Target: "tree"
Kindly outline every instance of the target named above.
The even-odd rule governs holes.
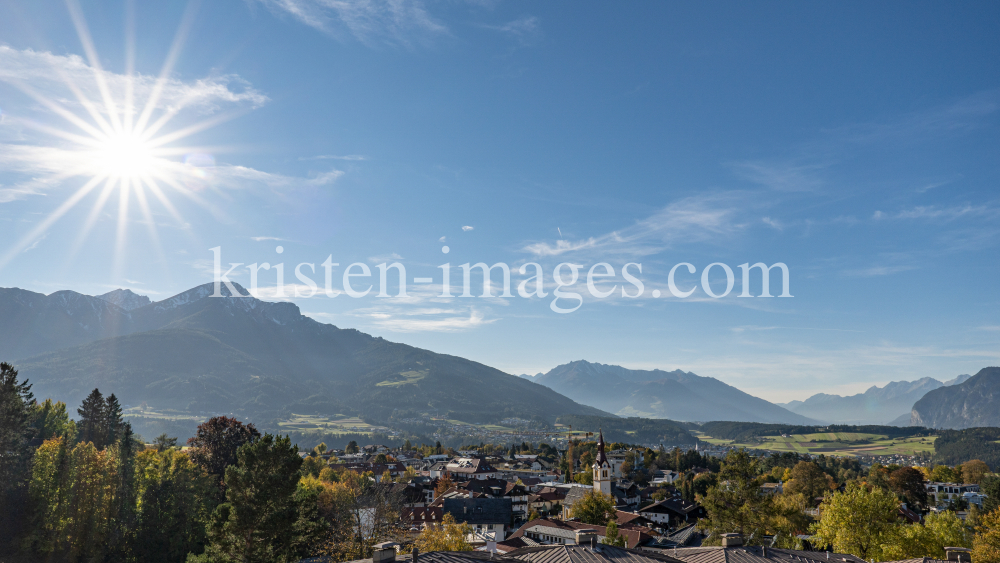
[[[75,423],[69,418],[66,405],[63,401],[55,402],[47,398],[44,402],[36,405],[32,418],[32,425],[34,429],[34,439],[43,441],[58,436],[65,436],[71,441],[75,439],[76,429]]]
[[[917,469],[912,467],[903,467],[892,472],[889,477],[889,485],[892,491],[899,495],[903,496],[909,504],[919,507],[925,507],[927,503],[926,483],[923,473]]]
[[[1000,563],[1000,509],[996,509],[989,513],[982,515],[974,537],[971,558],[977,563]]]
[[[988,475],[982,479],[980,485],[981,493],[987,495],[983,502],[983,513],[989,513],[1000,510],[1000,476],[996,475]]]
[[[615,519],[617,514],[615,500],[610,496],[594,490],[590,490],[572,506],[572,516],[587,524],[597,525],[601,525],[605,523],[610,519]]]
[[[163,433],[154,439],[152,443],[156,449],[156,451],[161,453],[168,449],[176,447],[179,438],[174,437],[170,437],[165,433]]]
[[[533,508],[532,508],[529,513],[527,517],[527,521],[532,521],[540,518],[540,516],[538,512]]]
[[[832,478],[821,469],[816,463],[809,461],[799,461],[791,470],[790,479],[782,489],[789,494],[802,494],[808,499],[825,496],[832,488]]]
[[[4,546],[13,545],[13,539],[20,531],[25,516],[23,511],[28,490],[28,481],[31,469],[32,449],[28,443],[34,433],[34,429],[31,424],[35,406],[30,384],[26,381],[18,381],[18,371],[10,364],[0,362],[0,504],[3,508],[0,512],[0,546]],[[6,550],[0,547],[0,553]]]
[[[625,537],[620,535],[619,532],[618,526],[614,518],[607,521],[605,537],[601,542],[603,544],[610,545],[623,548],[627,546]]]
[[[351,440],[345,448],[345,452],[348,454],[354,454],[359,453],[360,449],[356,441]]]
[[[106,420],[105,411],[106,403],[99,389],[95,388],[84,400],[77,412],[80,417],[78,425],[78,438],[80,442],[90,442],[99,450],[104,448],[106,437]]]
[[[268,433],[261,438],[243,445],[237,450],[237,463],[225,468],[226,502],[215,508],[209,528],[209,543],[206,553],[209,561],[221,563],[255,563],[296,561],[309,554],[306,548],[319,539],[320,527],[310,513],[316,514],[316,501],[297,502],[296,494],[302,460],[289,438],[276,438]]]
[[[454,486],[449,474],[446,474],[440,478],[435,488],[435,498],[445,493]]]
[[[950,467],[943,465],[939,465],[932,468],[930,480],[934,482],[952,482],[956,481],[956,474]]]
[[[203,553],[206,536],[206,527],[215,505],[215,480],[201,467],[193,463],[188,455],[175,448],[168,448],[161,451],[147,450],[138,454],[136,461],[136,487],[140,510],[137,517],[136,536],[142,540],[135,543],[135,559],[142,562],[163,563],[182,561],[188,553]]]
[[[892,492],[876,487],[871,488],[857,483],[850,483],[845,491],[832,494],[819,506],[822,516],[821,521],[813,526],[812,532],[820,544],[824,543],[831,546],[834,551],[852,554],[866,560],[885,560],[883,553],[883,546],[894,541],[898,533],[897,513],[900,503]]]
[[[751,456],[744,450],[729,451],[720,471],[717,484],[709,488],[701,503],[708,513],[708,518],[702,523],[702,527],[711,531],[714,537],[719,537],[724,533],[742,533],[747,544],[758,541],[768,530],[768,521],[773,513],[773,497],[761,493],[759,475],[759,460]]]
[[[328,448],[324,441],[313,448],[313,452],[318,456],[324,455]]]
[[[372,463],[379,464],[385,464],[389,462],[388,458],[385,453],[379,453],[372,459]]]
[[[113,393],[106,398],[106,402],[104,410],[104,423],[102,429],[104,433],[103,443],[106,446],[116,443],[121,435],[123,428],[124,421],[122,408],[116,396]]]
[[[262,435],[252,423],[245,425],[234,418],[222,416],[212,418],[198,426],[196,436],[188,439],[187,443],[192,448],[189,453],[191,460],[216,477],[220,490],[220,499],[223,498],[226,484],[224,478],[227,467],[236,463],[238,450],[246,444],[255,442]]]
[[[963,474],[966,482],[976,484],[981,484],[983,478],[990,470],[989,466],[983,461],[978,459],[974,459],[963,464]]]
[[[901,525],[895,538],[884,547],[885,557],[896,560],[921,558],[926,557],[937,559],[946,559],[945,547],[972,547],[972,534],[968,527],[954,512],[946,511],[941,513],[932,513],[928,514],[923,524]]]
[[[409,439],[406,439],[403,446],[403,450],[408,452],[412,450],[412,445]]]
[[[470,526],[466,523],[458,524],[450,513],[446,513],[443,517],[440,525],[429,525],[421,532],[414,542],[415,547],[421,552],[442,551],[472,551],[473,547],[468,542],[466,538],[472,531]]]

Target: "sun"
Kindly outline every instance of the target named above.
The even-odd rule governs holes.
[[[139,132],[133,130],[117,132],[100,141],[98,147],[92,154],[93,170],[94,174],[115,178],[120,178],[134,180],[144,177],[156,176],[158,162],[152,144],[145,139]]]
[[[12,84],[66,122],[62,127],[25,120],[22,124],[61,141],[51,147],[53,158],[60,162],[60,169],[39,181],[45,185],[54,185],[74,177],[85,179],[82,184],[0,256],[0,270],[28,247],[45,236],[52,225],[72,209],[90,199],[93,205],[69,251],[71,255],[77,252],[95,223],[107,215],[104,207],[118,203],[113,274],[117,274],[122,265],[129,223],[138,222],[147,225],[154,252],[163,255],[156,229],[162,221],[156,220],[152,206],[157,204],[171,216],[180,228],[189,229],[190,223],[182,218],[169,196],[176,194],[214,212],[214,207],[196,192],[207,185],[205,179],[210,176],[201,164],[207,161],[214,165],[211,148],[178,145],[185,138],[223,122],[234,115],[218,114],[178,128],[171,128],[174,118],[191,103],[197,102],[195,97],[164,103],[161,98],[194,16],[194,3],[189,4],[158,78],[153,82],[134,72],[135,46],[134,14],[127,9],[126,26],[126,73],[116,77],[103,69],[77,0],[66,1],[89,64],[97,94],[89,96],[84,93],[87,89],[67,76],[62,77],[76,99],[50,99],[19,83]],[[146,97],[143,104],[137,104],[136,93],[142,91]],[[130,206],[141,214],[141,220],[134,221]]]

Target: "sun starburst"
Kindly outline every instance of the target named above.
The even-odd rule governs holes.
[[[192,188],[192,181],[206,187],[204,163],[214,161],[205,147],[181,146],[183,140],[235,115],[220,114],[171,130],[175,118],[188,106],[198,101],[193,93],[164,105],[161,100],[193,19],[194,2],[187,7],[159,76],[154,80],[135,74],[134,3],[126,3],[125,75],[113,75],[102,68],[78,0],[68,0],[67,4],[88,63],[91,83],[84,85],[64,72],[59,73],[64,84],[73,95],[73,100],[63,101],[40,93],[27,83],[11,81],[42,106],[63,120],[63,127],[22,118],[23,125],[58,140],[46,148],[48,160],[58,163],[58,169],[37,183],[50,186],[75,178],[83,178],[83,184],[0,257],[0,269],[23,250],[38,241],[54,223],[96,191],[91,210],[72,246],[71,254],[78,250],[103,210],[117,201],[117,224],[114,263],[115,276],[122,265],[131,205],[135,201],[158,253],[162,255],[150,202],[152,198],[182,226],[188,226],[167,194],[179,194],[211,210],[211,205]],[[136,103],[136,88],[141,82],[145,96],[140,112]]]

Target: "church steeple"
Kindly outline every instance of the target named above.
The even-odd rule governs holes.
[[[599,430],[598,446],[597,457],[593,466],[593,486],[595,491],[609,495],[611,494],[611,474],[612,466],[607,460],[602,430]]]

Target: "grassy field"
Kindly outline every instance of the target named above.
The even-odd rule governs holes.
[[[920,453],[933,453],[935,436],[891,439],[883,435],[845,432],[833,433],[820,433],[762,437],[759,442],[738,443],[728,440],[716,439],[698,432],[693,432],[698,438],[711,444],[744,447],[779,452],[790,452],[844,456],[867,455],[914,455]]]
[[[377,383],[376,386],[400,386],[409,384],[413,384],[425,378],[428,374],[430,370],[421,370],[419,371],[408,371],[399,373],[397,377],[402,378],[400,379],[388,380]]]
[[[345,417],[341,415],[330,416],[293,414],[289,419],[278,423],[280,427],[288,430],[309,431],[320,431],[333,434],[370,434],[374,431],[386,431],[386,428],[373,426],[355,417]]]

